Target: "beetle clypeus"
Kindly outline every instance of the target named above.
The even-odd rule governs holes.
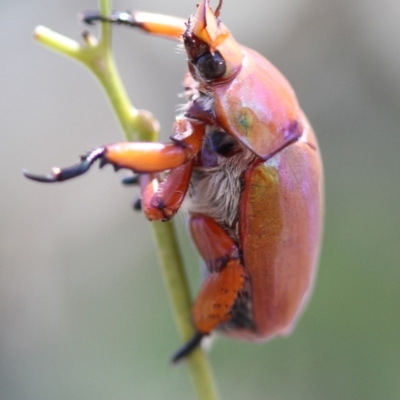
[[[82,158],[80,163],[64,169],[54,168],[49,176],[25,174],[29,179],[45,182],[59,182],[81,175],[98,159],[102,165],[108,163],[117,168],[127,168],[139,174],[142,208],[148,220],[170,220],[183,204],[188,211],[188,223],[191,236],[206,266],[206,277],[193,306],[192,317],[197,334],[174,355],[175,362],[187,355],[201,342],[202,338],[216,329],[232,337],[251,340],[263,340],[290,332],[310,293],[315,272],[320,243],[322,215],[322,167],[317,143],[312,128],[300,108],[292,88],[279,71],[258,53],[237,43],[219,19],[222,0],[215,11],[211,9],[208,0],[201,0],[196,12],[188,21],[166,16],[146,13],[117,13],[105,18],[98,13],[87,13],[83,18],[88,24],[98,20],[134,26],[149,33],[183,41],[188,58],[188,72],[184,80],[186,105],[174,124],[170,143],[117,143],[95,149]],[[159,172],[166,172],[162,180]]]

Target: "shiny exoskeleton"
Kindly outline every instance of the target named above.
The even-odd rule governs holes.
[[[133,26],[152,34],[182,41],[188,57],[188,72],[184,79],[186,105],[174,124],[170,143],[117,143],[95,149],[74,166],[62,169],[54,168],[50,176],[39,176],[26,173],[27,177],[38,181],[55,182],[66,180],[86,172],[96,160],[138,173],[141,190],[141,208],[149,220],[169,220],[182,207],[187,211],[190,234],[205,264],[205,279],[194,303],[192,313],[196,334],[174,357],[174,362],[187,355],[200,343],[202,338],[216,329],[232,337],[253,340],[261,340],[290,333],[311,292],[319,250],[322,219],[322,166],[317,143],[310,124],[300,108],[291,86],[275,67],[258,53],[238,44],[219,19],[221,2],[215,11],[211,9],[208,0],[202,0],[188,22],[176,18],[146,13],[118,13],[106,18],[97,13],[86,13],[84,20],[89,23],[99,20]]]

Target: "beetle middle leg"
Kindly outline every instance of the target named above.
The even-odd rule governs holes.
[[[140,174],[133,174],[135,175],[128,176],[124,178],[121,182],[124,186],[135,186],[139,185],[139,180]],[[136,211],[142,211],[142,203],[140,195],[137,195],[134,199],[132,203],[132,208]]]
[[[170,39],[176,40],[180,40],[186,28],[186,20],[176,17],[144,12],[116,12],[109,16],[102,16],[99,11],[89,11],[84,13],[83,14],[82,19],[84,23],[92,24],[97,21],[129,26],[138,28],[146,32],[154,35],[163,36]]]
[[[173,357],[173,363],[178,361],[189,354],[201,342],[201,338],[211,333],[217,326],[226,322],[231,318],[233,307],[245,282],[245,274],[236,243],[230,237],[212,218],[202,215],[193,215],[190,219],[189,225],[192,237],[197,249],[205,262],[209,273],[202,286],[193,306],[192,313],[193,322],[196,329],[196,333],[187,344],[182,347]]]
[[[191,176],[193,168],[194,161],[192,160],[184,164],[171,170],[162,180],[159,174],[141,174],[139,179],[141,190],[141,201],[142,209],[148,219],[152,221],[159,220],[165,221],[171,219],[179,209],[184,199],[189,186]]]

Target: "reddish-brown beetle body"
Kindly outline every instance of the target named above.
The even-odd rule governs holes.
[[[322,167],[317,143],[310,125],[301,110],[291,86],[275,67],[259,54],[236,43],[227,29],[218,19],[220,5],[214,13],[206,0],[201,0],[196,12],[187,23],[175,18],[144,13],[120,14],[107,18],[95,14],[86,16],[86,21],[100,20],[128,24],[154,34],[176,39],[182,38],[188,57],[189,71],[185,79],[186,107],[174,124],[171,143],[118,143],[94,150],[76,166],[64,169],[55,169],[48,178],[27,174],[29,178],[49,182],[61,181],[83,174],[96,159],[140,173],[143,212],[151,220],[166,220],[171,218],[182,205],[187,211],[190,234],[206,266],[206,276],[193,307],[193,321],[198,334],[174,357],[176,361],[187,354],[200,342],[202,337],[217,329],[233,337],[254,340],[264,340],[279,334],[286,334],[291,330],[311,291],[319,250],[322,220]],[[164,177],[159,174],[168,171]]]

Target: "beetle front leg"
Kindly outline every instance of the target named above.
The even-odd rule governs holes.
[[[144,173],[160,172],[176,168],[186,163],[194,158],[201,148],[202,143],[205,131],[205,124],[194,122],[182,118],[175,122],[172,137],[171,135],[172,142],[166,144],[149,142],[121,142],[98,148],[90,152],[85,156],[81,157],[81,162],[71,167],[63,168],[55,167],[49,175],[45,176],[33,174],[24,171],[24,175],[28,178],[36,181],[49,183],[65,181],[81,175],[88,171],[96,160],[100,160],[100,167],[108,164],[112,164],[116,170],[123,168],[129,169],[135,172]]]
[[[49,175],[40,175],[32,174],[24,170],[23,172],[26,177],[32,180],[47,183],[62,182],[79,176],[87,172],[96,160],[100,160],[100,167],[109,164],[113,165],[115,170],[123,168],[129,169],[135,172],[151,173],[152,172],[159,172],[177,167],[186,162],[192,157],[194,157],[193,149],[188,148],[178,143],[169,143],[165,144],[148,142],[120,142],[106,146],[97,148],[86,155],[81,157],[81,161],[73,166],[64,168],[54,167]]]
[[[30,173],[23,169],[24,176],[32,180],[45,183],[49,183],[60,182],[74,178],[80,176],[88,171],[95,161],[100,160],[102,161],[104,156],[105,151],[105,147],[99,147],[90,152],[86,155],[80,157],[80,162],[70,167],[62,168],[54,167],[49,175],[39,175]]]
[[[109,145],[105,147],[105,151],[103,159],[103,164],[110,163],[117,168],[126,168],[139,173],[145,173],[160,172],[173,169],[186,163],[194,158],[201,148],[205,132],[205,124],[198,122],[194,122],[183,118],[177,120],[174,124],[172,137],[171,135],[172,142],[166,144],[149,142],[122,142]]]
[[[92,24],[97,21],[129,26],[132,27],[136,27],[150,34],[161,36],[175,40],[179,40],[186,29],[186,20],[180,18],[158,14],[143,12],[118,12],[114,13],[108,17],[101,15],[99,11],[88,11],[83,14],[82,21],[88,24]]]
[[[189,223],[190,229],[193,240],[201,256],[206,263],[209,274],[205,280],[193,305],[192,316],[196,331],[195,335],[173,357],[173,362],[177,362],[194,350],[201,341],[201,338],[209,334],[219,325],[229,320],[232,315],[232,310],[238,295],[244,286],[245,278],[244,269],[240,259],[238,247],[229,235],[210,217],[199,215],[193,215]]]

